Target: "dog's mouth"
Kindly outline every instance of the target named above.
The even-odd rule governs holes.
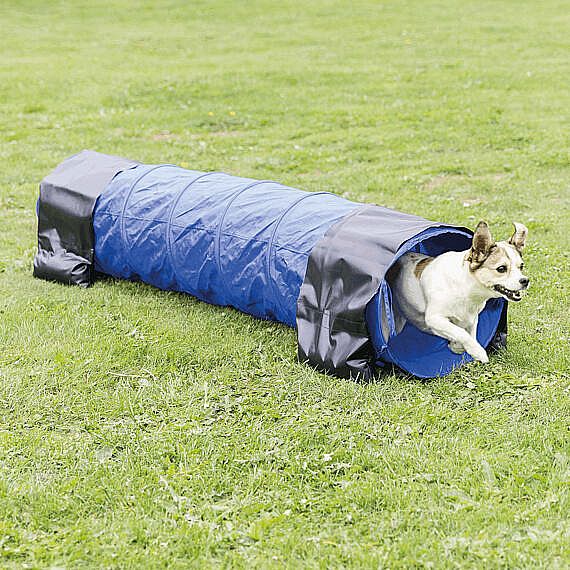
[[[508,300],[517,302],[521,300],[523,295],[523,290],[512,290],[505,287],[497,284],[492,288],[499,293]]]

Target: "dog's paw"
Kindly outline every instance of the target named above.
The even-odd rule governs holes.
[[[467,351],[473,358],[475,360],[485,364],[489,362],[489,359],[487,353],[484,348],[479,345],[472,347]]]
[[[465,350],[464,345],[456,341],[450,341],[448,344],[449,349],[453,352],[457,354],[461,354],[466,351]]]

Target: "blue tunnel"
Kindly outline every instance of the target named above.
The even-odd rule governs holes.
[[[470,248],[472,233],[466,229],[433,222],[377,206],[359,204],[327,192],[306,192],[274,182],[242,178],[222,173],[191,171],[169,164],[145,165],[85,150],[61,164],[40,186],[39,215],[39,247],[33,270],[38,277],[80,284],[86,259],[90,276],[100,273],[124,279],[142,281],[159,288],[187,293],[208,303],[232,307],[259,318],[274,320],[298,329],[299,356],[320,369],[342,376],[353,375],[346,363],[356,354],[373,369],[392,364],[421,379],[442,376],[472,359],[468,354],[458,355],[450,351],[444,339],[422,332],[409,323],[399,335],[395,333],[390,286],[383,277],[398,257],[411,250],[434,256],[449,250],[464,250]],[[492,299],[480,315],[477,336],[483,346],[488,347],[505,328],[506,304],[502,299]],[[104,174],[98,171],[100,161],[114,161]],[[343,345],[351,345],[345,355]]]

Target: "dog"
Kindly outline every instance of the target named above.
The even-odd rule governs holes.
[[[489,299],[502,297],[508,301],[519,302],[529,285],[529,278],[523,274],[524,265],[522,255],[528,233],[527,227],[520,223],[514,223],[515,230],[508,241],[494,242],[486,221],[480,221],[473,236],[471,248],[465,251],[452,251],[433,257],[417,253],[407,253],[400,257],[387,274],[387,280],[392,290],[394,320],[397,335],[401,332],[407,320],[422,331],[442,337],[449,341],[448,346],[454,353],[461,354],[466,351],[474,360],[484,363],[488,362],[487,352],[476,339],[476,334],[479,314]]]

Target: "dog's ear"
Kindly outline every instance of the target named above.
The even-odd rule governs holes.
[[[473,270],[478,268],[488,256],[491,250],[495,245],[495,243],[490,232],[488,225],[485,221],[480,221],[475,231],[472,242],[472,245],[468,259]]]
[[[513,245],[521,255],[524,248],[526,239],[528,234],[528,230],[526,226],[520,223],[514,222],[513,223],[515,230],[513,234],[509,240],[509,244]]]
[[[487,255],[494,244],[494,241],[491,235],[488,225],[485,221],[480,221],[476,229],[473,237],[472,248],[475,252],[482,254]]]

